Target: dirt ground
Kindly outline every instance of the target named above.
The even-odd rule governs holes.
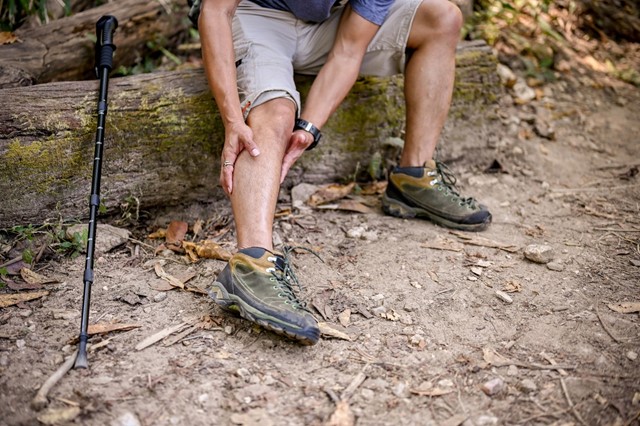
[[[290,191],[283,191],[276,231],[283,243],[314,248],[325,262],[303,251],[292,256],[306,297],[318,318],[347,336],[325,336],[314,347],[302,347],[220,310],[206,295],[183,290],[157,291],[167,284],[154,272],[154,263],[160,260],[166,272],[176,277],[193,276],[188,285],[206,289],[225,262],[212,260],[187,263],[182,256],[164,253],[154,257],[148,234],[172,220],[205,221],[204,233],[234,251],[234,234],[227,200],[151,213],[149,223],[135,229],[133,241],[97,259],[91,309],[91,323],[133,323],[139,328],[92,337],[91,343],[109,342],[89,354],[89,370],[72,370],[50,391],[48,409],[37,411],[29,405],[38,388],[76,348],[68,343],[78,334],[82,289],[83,257],[39,263],[37,272],[60,282],[44,285],[50,295],[0,310],[0,425],[27,425],[50,422],[95,425],[348,425],[350,413],[359,425],[636,425],[640,424],[640,313],[617,313],[614,303],[640,302],[640,91],[630,85],[598,89],[561,82],[548,86],[542,99],[516,106],[506,97],[476,133],[461,141],[445,139],[441,156],[457,174],[463,191],[483,201],[493,211],[494,223],[483,234],[453,233],[428,222],[385,217],[372,196],[361,199],[373,205],[372,212],[364,214],[329,210],[290,210]],[[530,244],[547,245],[553,250],[551,264],[533,263],[522,255]],[[147,336],[185,322],[181,330],[142,350],[135,349]],[[483,172],[497,159],[501,173]],[[504,290],[511,303],[495,295]]]

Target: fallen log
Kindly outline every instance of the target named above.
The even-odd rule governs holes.
[[[199,200],[210,200],[223,194],[218,187],[219,157],[224,138],[222,125],[202,69],[146,74],[111,80],[102,179],[102,204],[112,214],[122,208],[149,208]],[[0,192],[0,229],[20,224],[41,223],[50,219],[72,219],[87,216],[95,132],[96,81],[45,83],[29,87],[0,90]],[[363,78],[358,81],[345,101],[323,129],[324,141],[317,149],[306,154],[290,172],[287,185],[299,182],[322,183],[352,176],[360,164],[365,171],[373,154],[397,155],[397,148],[387,148],[387,142],[402,135],[404,124],[403,77]],[[469,130],[472,123],[494,104],[501,90],[495,71],[496,61],[486,44],[462,44],[458,54],[457,80],[450,120],[455,124],[447,127],[447,137],[455,137],[456,131]],[[300,79],[299,88],[304,97],[312,81],[309,77]]]
[[[45,25],[24,29],[18,29],[15,33],[19,41],[10,44],[0,45],[0,88],[17,87],[35,83],[93,78],[95,31],[95,23],[102,15],[113,15],[119,20],[117,32],[117,48],[114,58],[114,67],[133,64],[143,56],[148,41],[170,38],[187,28],[181,23],[184,19],[184,9],[177,13],[164,7],[170,7],[159,1],[133,0],[117,0],[71,16],[52,21]]]

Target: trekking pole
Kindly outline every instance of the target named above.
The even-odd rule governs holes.
[[[116,48],[113,42],[113,36],[118,24],[115,17],[107,15],[100,18],[96,25],[95,68],[97,76],[100,80],[99,89],[98,112],[98,123],[96,135],[90,202],[90,217],[88,227],[87,252],[84,274],[84,287],[82,307],[81,327],[78,352],[75,362],[74,368],[88,368],[87,355],[88,326],[89,316],[91,287],[93,283],[93,274],[96,228],[97,215],[100,203],[100,186],[105,124],[107,112],[108,77],[113,65],[113,53]]]

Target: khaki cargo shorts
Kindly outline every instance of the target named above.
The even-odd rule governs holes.
[[[239,95],[245,119],[252,108],[276,98],[286,98],[294,102],[299,115],[301,103],[300,95],[296,88],[293,77],[294,73],[313,75],[317,74],[324,63],[333,44],[342,9],[336,7],[328,19],[319,24],[311,24],[297,19],[290,13],[261,7],[247,0],[242,0],[238,6],[233,21],[233,33]],[[410,28],[416,11],[422,0],[396,0],[384,22],[369,45],[360,70],[361,75],[387,76],[403,73],[406,61],[405,50]]]

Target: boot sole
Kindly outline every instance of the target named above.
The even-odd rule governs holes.
[[[382,208],[384,213],[395,217],[404,218],[420,218],[427,219],[435,223],[449,228],[477,232],[486,229],[492,221],[492,217],[490,214],[484,222],[473,224],[463,224],[451,221],[436,215],[422,208],[408,205],[398,200],[390,198],[385,193],[382,200]]]
[[[274,320],[269,317],[265,317],[263,313],[248,304],[236,296],[228,293],[222,283],[215,281],[209,294],[216,304],[226,311],[235,312],[239,314],[242,318],[260,325],[264,328],[286,337],[293,339],[304,345],[314,345],[319,340],[320,334],[319,328],[308,328],[304,329],[294,328],[281,323]]]

